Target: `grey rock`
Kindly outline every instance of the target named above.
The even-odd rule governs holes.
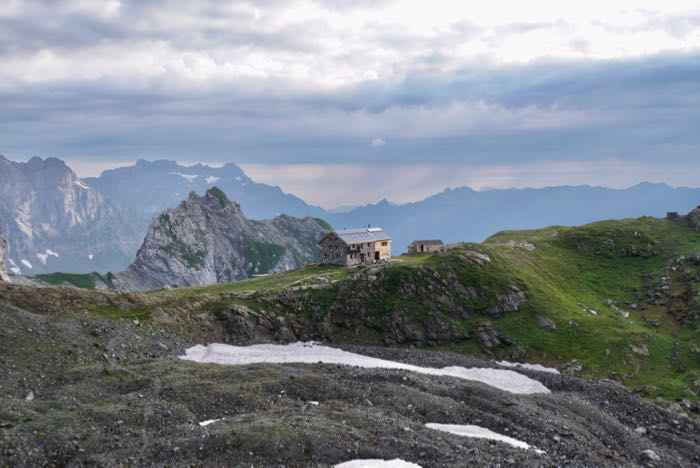
[[[527,302],[527,298],[524,292],[518,290],[514,292],[504,294],[500,294],[497,296],[498,304],[487,311],[488,314],[497,317],[508,312],[514,312],[519,310],[521,306]]]
[[[193,192],[177,208],[169,209],[153,218],[147,234],[134,262],[123,272],[115,274],[113,282],[117,289],[135,291],[162,288],[168,285],[174,287],[211,284],[241,280],[257,274],[266,274],[297,268],[317,260],[319,252],[317,242],[328,232],[316,219],[308,217],[303,219],[282,215],[270,220],[258,221],[246,219],[239,204],[229,200],[223,192],[214,187],[200,197]]]
[[[696,395],[700,395],[700,379],[696,380],[695,380],[692,386],[692,390]]]
[[[649,357],[649,351],[647,346],[643,344],[638,346],[632,345],[630,345],[630,348],[633,353],[637,354],[642,356]]]
[[[552,320],[547,317],[543,315],[537,315],[536,318],[539,327],[548,331],[556,331],[556,325]]]
[[[644,462],[653,464],[654,463],[659,462],[661,459],[657,453],[653,450],[649,449],[645,449],[647,450],[642,451],[641,457]]]

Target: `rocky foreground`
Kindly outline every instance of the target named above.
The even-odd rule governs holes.
[[[188,362],[179,359],[192,340],[154,326],[145,327],[86,313],[31,312],[0,302],[0,466],[64,465],[170,465],[327,466],[358,458],[402,459],[425,466],[511,465],[518,466],[584,466],[619,465],[698,466],[700,462],[700,433],[697,422],[655,406],[613,382],[597,382],[542,372],[518,370],[549,388],[551,394],[517,395],[480,383],[448,377],[423,375],[401,370],[368,369],[322,364],[265,364],[233,366]],[[447,353],[388,348],[349,346],[352,352],[423,366],[492,367],[496,364]],[[426,423],[473,424],[518,439],[545,452],[521,449],[503,443],[448,434],[424,427]],[[201,422],[219,420],[204,426]]]

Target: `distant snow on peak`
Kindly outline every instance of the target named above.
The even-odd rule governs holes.
[[[91,188],[87,185],[80,178],[76,178],[75,183],[76,186],[80,188],[85,190],[89,190]]]
[[[220,180],[220,178],[218,177],[212,176],[208,176],[207,175],[206,180],[208,184],[213,184]]]
[[[32,269],[33,269],[33,267],[31,263],[27,260],[25,259],[21,259],[21,263],[27,267],[27,268]]]
[[[46,249],[44,253],[37,253],[36,256],[45,266],[47,263],[48,257],[51,256],[59,257],[58,253],[57,253],[50,249]]]
[[[172,175],[176,175],[181,177],[188,181],[189,183],[193,183],[195,179],[196,179],[201,176],[197,175],[180,173],[181,172],[171,172],[168,174]]]

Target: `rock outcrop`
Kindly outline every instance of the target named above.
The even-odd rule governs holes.
[[[54,158],[33,158],[26,162],[14,162],[0,156],[0,227],[8,243],[7,270],[17,274],[31,275],[57,271],[76,273],[88,271],[102,271],[125,268],[133,258],[138,246],[138,240],[129,224],[123,221],[119,212],[98,190],[86,184],[61,160]]]
[[[328,231],[326,224],[313,218],[295,218],[283,214],[271,220],[258,221],[247,219],[238,204],[229,200],[219,188],[211,188],[202,197],[193,192],[177,208],[169,209],[153,218],[147,234],[135,260],[126,271],[115,275],[114,284],[119,289],[132,291],[195,285],[205,285],[240,280],[256,274],[263,274],[297,268],[314,261],[318,258],[318,242]]]

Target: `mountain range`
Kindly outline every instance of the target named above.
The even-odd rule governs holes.
[[[0,215],[9,245],[7,259],[8,269],[16,274],[32,274],[56,271],[75,272],[124,270],[133,260],[154,216],[169,208],[177,206],[193,191],[202,194],[215,186],[240,205],[243,214],[250,219],[269,219],[284,213],[291,216],[322,218],[337,229],[372,225],[380,226],[393,237],[394,253],[405,251],[407,244],[416,239],[436,238],[448,243],[463,241],[481,242],[490,235],[503,229],[527,229],[550,225],[579,225],[603,219],[616,219],[643,216],[663,216],[668,211],[688,212],[700,202],[700,189],[669,186],[665,184],[643,183],[624,189],[584,186],[564,186],[535,189],[516,189],[475,191],[467,187],[446,190],[420,201],[404,204],[393,204],[386,200],[373,204],[341,210],[324,210],[276,187],[253,181],[237,165],[230,163],[218,168],[201,164],[186,166],[173,161],[138,161],[133,165],[105,171],[98,177],[80,179],[64,162],[54,158],[34,158],[24,164],[0,158]]]

